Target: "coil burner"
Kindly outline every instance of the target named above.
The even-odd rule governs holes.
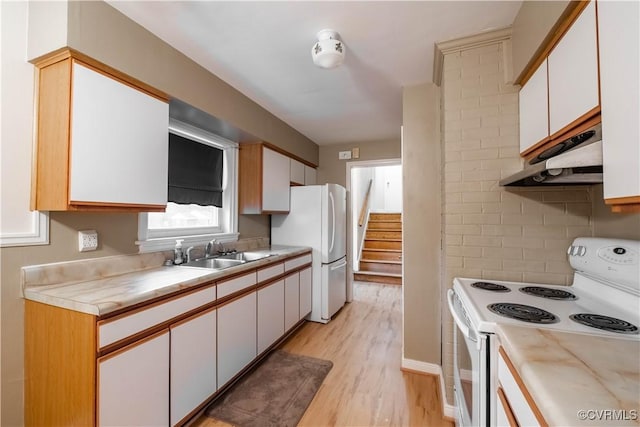
[[[526,294],[555,300],[576,300],[577,298],[573,293],[564,290],[552,288],[548,288],[536,286],[527,286],[519,289],[522,292]]]
[[[503,285],[489,282],[475,282],[471,284],[472,287],[489,291],[498,292],[511,292],[511,290],[507,287]]]
[[[504,317],[511,318],[527,322],[541,324],[549,324],[558,322],[558,318],[554,314],[539,308],[527,305],[512,303],[494,303],[487,306],[488,309],[493,312]]]
[[[587,313],[571,314],[569,318],[574,321],[583,325],[611,332],[626,334],[638,334],[639,332],[638,327],[624,320],[602,315]]]

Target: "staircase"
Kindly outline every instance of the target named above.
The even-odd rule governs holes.
[[[370,213],[364,242],[359,263],[359,271],[354,273],[354,280],[358,281],[402,285],[402,221],[400,213]]]

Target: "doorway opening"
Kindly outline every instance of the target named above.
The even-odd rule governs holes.
[[[402,167],[400,158],[385,160],[353,162],[347,163],[347,187],[350,196],[348,204],[348,250],[350,261],[349,266],[352,273],[348,277],[360,281],[402,285]]]

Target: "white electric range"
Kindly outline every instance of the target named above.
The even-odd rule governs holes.
[[[453,289],[448,292],[449,307],[456,324],[454,340],[454,391],[455,403],[458,410],[456,424],[462,426],[494,426],[496,421],[495,411],[496,369],[497,352],[494,335],[497,324],[510,324],[592,335],[613,336],[624,339],[640,340],[640,241],[594,238],[577,238],[567,252],[570,264],[575,271],[572,286],[560,286],[466,278],[454,278]]]

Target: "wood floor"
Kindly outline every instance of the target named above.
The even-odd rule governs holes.
[[[397,286],[355,282],[354,301],[343,308],[328,325],[308,322],[283,344],[282,348],[290,352],[331,360],[334,365],[298,426],[440,426],[453,427],[453,422],[443,418],[437,377],[400,371],[401,355],[401,288]],[[219,427],[228,425],[202,416],[193,425],[200,427]]]

